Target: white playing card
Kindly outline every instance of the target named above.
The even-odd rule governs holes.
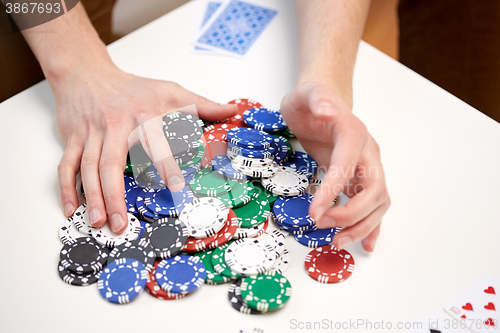
[[[487,275],[449,303],[445,305],[444,310],[453,317],[463,323],[462,328],[467,328],[476,333],[489,332],[500,332],[499,324],[500,316],[500,279],[493,275]]]
[[[452,321],[449,319],[445,319],[440,316],[436,314],[430,314],[418,322],[414,323],[412,322],[413,327],[404,333],[462,333],[458,330],[451,327],[454,327]]]

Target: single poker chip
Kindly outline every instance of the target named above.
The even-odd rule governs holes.
[[[138,212],[135,203],[137,199],[137,197],[142,191],[141,187],[136,186],[138,187],[132,187],[125,191],[125,202],[127,209],[128,212],[135,215],[139,213]]]
[[[146,285],[147,290],[150,295],[158,299],[165,300],[174,300],[183,298],[187,295],[183,294],[177,294],[165,291],[160,287],[156,281],[155,275],[156,273],[156,269],[160,261],[156,261],[154,265],[154,269],[149,273]]]
[[[192,255],[198,257],[205,267],[206,273],[206,277],[205,282],[206,284],[215,285],[226,283],[230,281],[230,278],[224,276],[217,273],[212,263],[212,258],[213,250],[205,250],[207,251],[199,252]]]
[[[217,198],[206,197],[202,197],[194,200],[190,203],[186,205],[184,209],[179,216],[179,220],[183,222],[186,226],[190,237],[199,238],[209,237],[214,235],[223,228],[226,222],[228,213],[227,209],[222,201]]]
[[[171,218],[164,218],[150,224],[146,229],[142,238],[152,246],[157,258],[161,258],[163,259],[172,257],[180,253],[188,240],[188,232],[184,223],[177,219]]]
[[[103,270],[98,282],[98,288],[102,297],[113,303],[120,304],[125,304],[130,302],[136,298],[144,289],[146,285],[149,273],[141,263],[135,259],[125,258],[121,258],[114,261]]]
[[[156,270],[155,278],[157,282],[163,290],[179,294],[188,294],[193,292],[200,288],[204,283],[206,276],[206,270],[199,258],[186,255],[177,255],[177,256],[161,261]]]
[[[187,242],[184,248],[183,247],[183,251],[188,252],[198,252],[207,249],[208,245],[212,243],[216,237],[216,233],[215,235],[209,237],[201,238],[195,238],[189,237]]]
[[[333,237],[340,231],[340,228],[329,228],[325,229],[319,229],[309,232],[294,234],[294,239],[301,244],[311,248],[315,248],[320,246],[331,245],[333,241]]]
[[[87,286],[93,284],[97,282],[102,271],[85,275],[80,275],[69,271],[65,269],[63,265],[60,262],[58,265],[58,270],[60,278],[66,283],[75,286]]]
[[[274,204],[273,211],[275,217],[280,223],[280,225],[284,225],[290,229],[303,228],[307,228],[313,225],[314,221],[309,214],[309,208],[313,198],[313,196],[307,193],[302,194],[294,197],[282,197],[276,200]]]
[[[258,240],[263,244],[269,244],[269,245],[273,250],[275,255],[275,259],[281,256],[285,249],[285,236],[281,231],[277,230],[271,230],[273,231],[268,231],[264,232],[261,236],[258,237]]]
[[[285,166],[281,166],[273,177],[263,178],[261,181],[265,189],[277,195],[284,196],[296,196],[304,193],[309,184],[308,178],[301,172]]]
[[[268,225],[268,219],[267,221],[261,224],[255,225],[253,227],[249,228],[238,228],[232,239],[251,238],[260,235],[267,229]]]
[[[287,144],[288,140],[287,141],[284,137],[277,135],[275,135],[273,141],[272,146],[274,149],[274,159],[276,163],[280,164],[287,161],[287,156],[289,148]],[[290,149],[292,149],[291,146],[290,144]]]
[[[278,132],[283,130],[287,127],[283,119],[279,110],[272,110],[265,108],[256,107],[251,109],[244,111],[243,115],[245,123],[250,126],[258,130],[268,132]]]
[[[238,113],[234,116],[224,121],[226,123],[235,125],[239,127],[247,127],[246,123],[244,122],[243,115],[244,111],[255,107],[262,107],[262,105],[258,102],[254,100],[248,99],[236,99],[229,102],[227,103],[230,104],[235,104],[238,108]]]
[[[283,253],[276,260],[273,266],[270,270],[272,272],[276,272],[283,275],[289,268],[291,264],[291,256],[288,250],[289,249],[285,249]]]
[[[72,217],[73,219],[73,223],[79,233],[89,236],[93,235],[92,234],[92,229],[94,229],[91,225],[89,219],[89,217],[87,211],[87,204],[85,203],[78,207],[74,213]]]
[[[274,145],[273,145],[266,149],[261,150],[244,148],[235,145],[229,142],[228,147],[228,149],[232,151],[234,154],[244,156],[242,157],[257,158],[271,158],[275,152],[275,148]]]
[[[248,238],[243,239],[239,239],[229,245],[225,252],[225,262],[230,269],[242,275],[262,274],[272,267],[276,258],[274,248],[268,243],[262,242],[258,239]]]
[[[153,222],[163,217],[155,212],[152,211],[148,209],[145,203],[145,198],[147,193],[151,191],[153,192],[157,191],[154,189],[142,189],[142,190],[138,195],[136,199],[136,208],[138,212],[141,216],[141,218],[149,222]]]
[[[331,245],[327,245],[318,247],[311,251],[305,258],[305,268],[310,277],[322,283],[336,283],[344,281],[351,276],[355,266],[355,261],[349,252],[345,250],[339,250]]]
[[[227,156],[230,160],[232,164],[237,164],[241,166],[256,168],[265,168],[273,164],[274,160],[271,158],[258,158],[244,157],[241,155],[239,155],[231,150],[227,150]]]
[[[232,164],[233,168],[237,171],[246,175],[250,176],[254,178],[267,178],[275,176],[278,172],[279,168],[278,164],[273,162],[274,163],[270,166],[263,168],[256,168],[243,166],[233,163]]]
[[[227,134],[228,141],[238,146],[243,148],[256,149],[265,149],[270,147],[272,142],[272,137],[268,134],[264,132],[251,128],[235,128],[228,131]]]
[[[156,257],[155,252],[153,248],[147,240],[142,239],[140,240],[136,240],[124,243],[114,248],[110,253],[107,260],[108,265],[114,261],[120,258],[127,258],[134,259],[142,263],[147,271],[151,272],[153,269]]]
[[[262,201],[267,200],[272,209],[272,207],[273,203],[280,197],[278,196],[273,194],[262,186],[261,182],[254,182],[253,184],[254,188],[253,195],[254,198],[259,201]]]
[[[138,238],[141,231],[141,226],[139,220],[131,214],[127,212],[128,223],[127,227],[123,233],[119,235],[112,232],[107,222],[102,228],[95,228],[91,230],[93,236],[97,242],[109,248],[113,248],[126,242],[134,240]]]
[[[227,131],[228,131],[233,128],[237,128],[238,126],[230,124],[224,123],[218,123],[209,126],[204,129],[204,138],[207,143],[214,142],[227,142]]]
[[[238,279],[231,284],[229,288],[228,294],[228,298],[233,308],[244,314],[262,314],[262,312],[251,308],[245,303],[241,295],[241,290],[240,286],[241,286],[242,279]]]
[[[60,239],[63,244],[69,244],[75,242],[76,239],[83,237],[87,237],[89,235],[80,233],[76,228],[73,222],[73,217],[70,217],[60,226],[59,231],[59,235]]]
[[[202,169],[196,173],[193,179],[189,184],[191,190],[200,195],[213,197],[221,195],[226,193],[231,190],[232,187],[234,187],[237,181],[223,176],[216,172],[208,168]]]
[[[239,222],[239,228],[251,228],[252,226],[264,223],[268,219],[270,212],[270,207],[267,200],[260,201],[256,198],[252,198],[246,205],[233,209],[233,210],[237,217]]]
[[[184,140],[192,141],[195,140],[200,139],[203,134],[203,122],[198,116],[186,113],[177,112],[173,112],[168,114],[163,117],[163,123],[165,135],[167,138],[174,137],[181,138]]]
[[[106,247],[98,243],[92,237],[83,237],[78,239],[74,242],[69,244],[65,244],[60,251],[60,264],[67,270],[76,274],[85,275],[100,272],[105,266],[108,259],[109,251]]]
[[[207,245],[207,248],[214,249],[227,243],[232,239],[238,228],[238,220],[235,213],[229,208],[229,211],[226,223],[222,229],[216,234],[214,239],[211,243]]]
[[[242,277],[241,275],[231,270],[228,266],[225,261],[225,250],[234,242],[231,242],[220,246],[213,250],[212,257],[212,263],[215,270],[218,274],[225,276],[231,279],[238,279]]]
[[[274,272],[268,272],[257,276],[251,276],[244,278],[241,284],[241,294],[243,299],[247,304],[250,307],[263,312],[266,312],[282,308],[290,298],[292,289],[288,280],[281,274]]]
[[[211,162],[212,168],[213,170],[223,176],[234,179],[245,180],[249,178],[248,176],[240,173],[235,170],[234,169],[231,164],[231,160],[225,155],[218,155],[213,158]]]
[[[227,193],[217,197],[223,202],[226,207],[231,208],[235,208],[243,206],[250,202],[252,200],[254,191],[254,186],[251,182],[243,181],[244,182],[239,182]]]
[[[160,215],[167,217],[177,217],[187,204],[194,200],[193,194],[189,187],[185,186],[181,191],[177,192],[172,192],[168,189],[163,189],[154,191],[150,191],[146,193],[144,202],[148,209]]]
[[[310,156],[307,153],[303,152],[294,151],[290,156],[286,162],[295,165],[295,169],[307,175],[310,180],[316,173],[317,171],[317,162]]]

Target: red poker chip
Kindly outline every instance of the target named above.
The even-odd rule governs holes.
[[[187,242],[183,250],[187,252],[199,252],[205,250],[209,244],[211,244],[214,240],[216,236],[216,235],[200,239],[189,237]]]
[[[345,250],[339,250],[331,245],[318,247],[310,252],[305,259],[305,268],[310,277],[322,283],[336,283],[344,281],[351,276],[355,266],[355,262],[351,254]]]
[[[238,113],[234,116],[224,121],[226,123],[235,125],[238,127],[250,127],[244,122],[243,117],[243,112],[249,109],[257,107],[262,107],[262,105],[258,102],[254,100],[248,99],[236,99],[229,102],[227,103],[229,104],[233,104],[237,105],[238,109]]]
[[[225,225],[215,236],[215,238],[213,242],[207,246],[210,249],[214,249],[220,246],[225,244],[230,241],[236,232],[238,228],[238,220],[236,214],[230,209],[228,209],[229,213],[228,212],[228,217]]]
[[[258,233],[258,234],[251,238],[257,238],[261,236],[267,231],[269,224],[269,217],[264,223],[263,227]]]
[[[156,298],[163,300],[174,300],[183,298],[187,295],[180,294],[176,294],[166,291],[165,291],[160,287],[156,281],[155,275],[156,269],[160,261],[156,261],[154,267],[154,268],[149,274],[146,285],[146,289],[147,289],[149,294]]]

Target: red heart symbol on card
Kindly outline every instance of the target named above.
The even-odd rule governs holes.
[[[472,307],[471,303],[467,303],[463,306],[462,307],[464,310],[473,311],[473,307]]]
[[[488,304],[484,306],[485,309],[490,310],[496,310],[495,305],[493,303],[489,302]]]
[[[491,286],[488,287],[488,288],[484,290],[485,293],[492,294],[496,294],[495,291],[495,289]]]
[[[459,318],[466,319],[466,317],[467,316],[463,315]]]
[[[487,326],[490,326],[495,327],[495,324],[492,318],[488,318],[485,322],[484,320],[484,324]]]

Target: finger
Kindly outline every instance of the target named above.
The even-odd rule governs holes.
[[[194,104],[199,117],[208,121],[215,121],[225,119],[235,115],[238,110],[237,106],[233,104],[224,104],[224,105],[214,102],[185,89],[180,86],[179,99],[184,105]]]
[[[171,191],[176,192],[181,191],[185,186],[184,178],[181,171],[174,158],[167,140],[163,132],[162,117],[158,116],[152,119],[142,123],[136,130],[144,149],[155,165],[161,177],[165,182],[166,185]]]
[[[380,221],[377,226],[367,237],[362,240],[362,245],[364,249],[368,252],[373,252],[375,247],[376,242],[379,236],[381,227],[381,222],[383,221]]]
[[[82,182],[84,187],[87,200],[87,208],[89,215],[90,224],[94,227],[99,228],[105,224],[106,220],[104,201],[102,196],[101,185],[99,175],[99,164],[102,148],[102,139],[90,133],[89,138],[85,145],[81,163],[81,172]]]
[[[75,210],[79,206],[78,197],[76,191],[76,176],[80,168],[80,163],[84,147],[75,141],[70,139],[68,143],[65,151],[58,166],[58,175],[60,195],[65,214],[67,217],[72,216]]]
[[[339,249],[342,249],[350,245],[355,242],[363,239],[367,237],[377,226],[380,222],[383,216],[387,211],[390,205],[390,202],[385,202],[369,215],[367,217],[356,224],[354,226],[343,229],[334,237],[334,246]]]
[[[111,231],[118,234],[122,233],[126,228],[128,224],[127,210],[124,199],[124,195],[125,191],[124,187],[123,168],[126,162],[126,157],[128,149],[127,142],[127,135],[119,132],[110,132],[105,138],[99,164],[99,172],[101,185],[108,221]]]

